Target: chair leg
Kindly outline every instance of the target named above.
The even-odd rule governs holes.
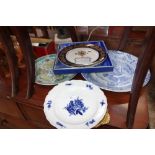
[[[141,89],[146,75],[149,68],[151,64],[150,63],[152,59],[155,52],[155,45],[154,47],[155,41],[155,28],[152,34],[149,39],[148,44],[145,49],[139,57],[133,80],[132,88],[130,97],[128,110],[127,115],[127,126],[128,128],[132,128],[133,127],[135,115],[138,101]]]
[[[150,129],[150,125],[149,123],[146,129]]]

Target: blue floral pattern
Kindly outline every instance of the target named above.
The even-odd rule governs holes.
[[[100,102],[101,106],[102,106],[106,103],[103,101]]]
[[[89,126],[89,125],[94,123],[95,121],[93,118],[92,120],[87,122],[86,125]]]
[[[91,91],[93,89],[92,85],[88,84],[86,84],[86,88],[87,86]]]
[[[89,107],[85,107],[83,102],[81,98],[80,100],[78,96],[78,98],[74,100],[71,100],[67,106],[65,108],[68,112],[70,115],[79,115],[77,114],[82,115],[84,114],[82,113],[85,113],[88,108]]]
[[[66,128],[65,127],[62,123],[58,122],[55,123],[62,128]]]
[[[48,110],[49,109],[51,108],[52,101],[50,99],[47,103]]]

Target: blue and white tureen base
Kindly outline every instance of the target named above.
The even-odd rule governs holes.
[[[50,123],[52,125],[56,127],[57,128],[68,128],[83,129],[87,129],[95,127],[102,119],[106,113],[107,109],[107,101],[106,97],[99,87],[87,81],[77,80],[73,80],[69,81],[66,81],[61,83],[56,86],[50,91],[49,92],[45,99],[44,106],[44,112],[47,119]]]

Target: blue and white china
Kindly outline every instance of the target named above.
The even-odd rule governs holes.
[[[65,74],[57,75],[53,73],[53,67],[56,56],[55,54],[50,54],[52,55],[47,55],[39,58],[35,60],[35,83],[42,85],[55,85],[62,82],[72,79],[75,75],[76,74]]]
[[[134,74],[138,58],[130,54],[119,51],[117,51],[109,50],[108,53],[109,56],[114,67],[114,68],[113,72],[105,73],[84,73],[82,74],[84,78],[88,81],[93,83],[101,88],[109,91],[118,92],[127,92],[131,91],[131,88]],[[150,71],[148,71],[143,86],[144,86],[149,82],[150,78]]]
[[[47,119],[50,123],[52,125],[56,127],[56,128],[65,129],[70,129],[68,128],[77,129],[87,129],[95,127],[103,118],[106,113],[107,109],[107,101],[106,97],[99,87],[87,81],[79,80],[73,80],[69,81],[66,81],[61,83],[56,86],[51,90],[49,92],[45,99],[44,106],[44,112]]]

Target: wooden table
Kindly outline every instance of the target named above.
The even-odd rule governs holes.
[[[31,99],[27,99],[25,98],[26,90],[26,82],[25,69],[21,69],[20,72],[21,75],[19,87],[19,92],[16,97],[12,98],[10,96],[11,89],[10,80],[8,79],[2,80],[1,78],[0,89],[0,106],[1,104],[0,112],[1,128],[55,128],[49,124],[45,117],[43,110],[43,106],[44,100],[49,90],[50,90],[54,87],[52,86],[44,86],[36,84],[34,84],[35,90],[34,94]],[[126,128],[126,116],[128,104],[129,97],[129,93],[116,93],[104,90],[104,92],[107,98],[108,104],[108,111],[110,115],[111,119],[109,124],[99,127],[100,129],[103,128]],[[139,100],[139,102],[135,119],[134,128],[147,128],[149,120],[148,115],[148,111],[142,109],[146,109],[147,105],[147,87],[145,87],[142,91]],[[79,79],[84,80],[82,76],[78,74],[73,78],[75,79]],[[145,124],[140,122],[142,121],[141,120],[146,122]]]

